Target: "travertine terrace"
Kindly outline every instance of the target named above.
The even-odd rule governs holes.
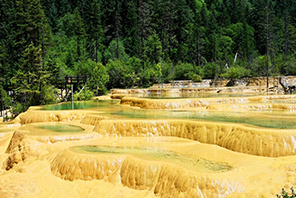
[[[281,192],[281,188],[289,188],[296,185],[296,125],[295,120],[296,96],[292,95],[220,94],[189,97],[179,96],[178,93],[165,95],[145,95],[146,91],[137,90],[130,93],[120,90],[91,103],[92,106],[74,110],[54,110],[56,108],[32,107],[26,112],[20,115],[12,122],[0,124],[0,197],[274,197]]]

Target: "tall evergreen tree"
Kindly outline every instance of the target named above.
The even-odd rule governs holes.
[[[122,22],[122,36],[124,41],[124,45],[127,53],[131,56],[141,57],[140,56],[140,50],[141,46],[140,45],[141,43],[139,27],[139,20],[137,2],[132,0],[127,0],[122,2],[122,10],[121,14]]]
[[[22,0],[16,2],[17,25],[18,27],[16,34],[17,45],[19,49],[21,57],[19,57],[20,67],[15,76],[11,80],[14,86],[14,90],[16,91],[17,95],[17,100],[22,101],[25,106],[40,104],[42,101],[41,90],[42,92],[42,84],[46,83],[43,66],[44,66],[44,59],[47,48],[51,34],[48,24],[40,3],[40,0]]]
[[[145,53],[147,57],[149,62],[153,64],[157,64],[161,59],[162,55],[162,46],[159,38],[157,34],[155,32],[150,36],[148,37],[146,45],[146,53]]]
[[[19,67],[19,57],[20,49],[18,49],[16,38],[17,24],[16,10],[15,9],[16,5],[16,1],[3,0],[2,2],[1,0],[0,13],[0,57],[1,77],[4,78],[4,85],[3,85],[5,89],[11,89],[10,80],[18,69]]]
[[[145,41],[149,36],[150,35],[152,30],[151,25],[151,9],[148,3],[143,0],[138,0],[138,10],[139,24],[139,28],[140,46],[140,53],[142,57],[140,58],[143,58],[145,49]]]
[[[42,50],[41,45],[35,47],[33,41],[25,50],[23,53],[22,63],[20,69],[17,73],[11,80],[15,86],[16,96],[17,101],[22,102],[25,108],[27,108],[32,105],[37,105],[42,103],[42,97],[43,97],[41,93],[43,88],[46,84],[46,80],[49,76],[45,70],[44,72],[42,61]]]
[[[86,29],[89,36],[88,39],[91,58],[93,60],[98,63],[98,53],[103,50],[104,36],[104,34],[101,22],[101,8],[100,1],[98,0],[90,0],[88,9],[84,11],[86,12],[87,29]]]
[[[47,19],[45,16],[40,3],[40,0],[19,0],[21,1],[16,1],[17,3],[16,7],[17,21],[18,30],[17,33],[18,44],[21,50],[25,50],[32,42],[36,46],[41,45],[43,55],[45,48],[48,44],[50,37],[50,30],[48,26]]]
[[[77,7],[74,11],[75,21],[74,20],[75,28],[76,29],[74,29],[77,41],[77,53],[78,59],[81,55],[81,42],[83,39],[85,35],[85,33],[83,21],[80,15],[78,8]],[[97,61],[97,56],[96,59]]]

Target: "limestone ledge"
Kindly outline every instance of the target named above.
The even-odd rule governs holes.
[[[227,105],[223,104],[224,105],[218,104],[211,104],[205,108],[209,109],[207,110],[221,110],[219,111],[226,110],[230,110],[237,109],[235,110],[241,109],[260,110],[282,110],[295,111],[296,109],[296,105],[294,104],[281,104],[267,103],[261,104],[263,103],[255,104],[257,103],[253,103],[251,104],[232,104],[234,105],[226,104]]]
[[[90,139],[96,138],[101,136],[94,132],[84,132],[76,134],[72,134],[48,135],[36,135],[38,136],[30,135],[30,131],[18,130],[16,131],[15,131],[11,139],[7,149],[6,152],[8,153],[12,151],[15,148],[25,139],[29,136],[30,138],[28,139],[33,139],[43,143],[53,143],[69,141],[85,140]]]
[[[295,99],[296,95],[272,95],[270,96],[266,96],[246,97],[242,97],[234,98],[236,97],[218,98],[201,98],[179,99],[170,100],[160,99],[152,99],[132,97],[125,97],[121,99],[121,104],[139,107],[143,109],[180,109],[185,108],[202,107],[206,107],[210,104],[244,104],[252,102],[259,102],[265,100],[276,100],[291,99]]]
[[[97,134],[89,133],[73,135],[50,136],[35,136],[34,139],[38,140],[40,142],[49,143],[53,143],[69,141],[77,141],[91,139],[98,137],[98,135]]]
[[[165,197],[223,197],[235,192],[242,192],[244,190],[241,184],[231,177],[232,173],[210,174],[202,174],[184,169],[180,166],[167,163],[163,163],[139,159],[135,157],[124,155],[90,154],[76,153],[68,149],[60,152],[51,162],[51,170],[53,174],[66,180],[94,180],[92,179],[104,180],[113,183],[120,183],[124,186],[138,190],[145,190],[152,191],[156,196]]]
[[[66,122],[76,120],[82,120],[87,114],[92,112],[85,110],[62,110],[52,111],[40,110],[41,107],[30,107],[26,112],[19,115],[15,120],[16,121],[22,124],[45,122]]]
[[[37,157],[48,153],[47,145],[60,142],[73,141],[78,141],[97,138],[101,136],[94,132],[86,132],[78,134],[54,135],[31,136],[29,131],[16,130],[11,138],[5,153],[8,154],[7,158],[3,164],[3,168],[7,170],[11,169],[16,165],[25,160],[29,157]]]
[[[114,94],[137,94],[142,93],[140,94],[144,93],[148,93],[148,89],[112,89],[111,92],[112,96]]]
[[[110,96],[112,99],[121,99],[127,95],[128,94],[114,94]]]
[[[108,119],[108,117],[95,114],[87,114],[81,121],[80,123],[83,124],[92,125],[94,126],[100,122],[101,120]]]
[[[193,140],[205,143],[217,145],[233,151],[252,155],[274,157],[294,155],[296,154],[296,132],[292,130],[268,129],[239,124],[232,124],[215,122],[211,122],[187,120],[102,120],[93,130],[104,136],[121,137],[134,137],[171,136]]]
[[[111,100],[111,94],[106,94],[108,95],[104,95],[91,98],[94,100]]]
[[[16,165],[21,163],[27,159],[29,157],[37,157],[41,155],[47,154],[48,152],[45,147],[44,143],[42,143],[34,139],[28,138],[26,138],[28,133],[29,132],[23,131],[16,131],[13,135],[5,152],[9,155],[7,157],[3,164],[2,168],[8,170],[12,168]]]

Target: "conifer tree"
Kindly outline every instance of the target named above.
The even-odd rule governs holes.
[[[140,32],[138,26],[139,28],[139,20],[137,3],[135,1],[131,0],[126,0],[122,2],[122,10],[121,14],[122,22],[122,35],[126,52],[131,56],[140,57]]]
[[[141,58],[144,58],[145,45],[145,41],[149,36],[151,32],[151,10],[149,4],[143,0],[139,0],[138,3],[138,10],[139,24],[139,28],[138,26],[140,33],[139,31],[140,41],[140,50]]]
[[[77,38],[77,55],[79,59],[81,55],[81,49],[80,44],[81,46],[81,41],[82,41],[85,35],[85,31],[83,25],[84,27],[83,21],[80,15],[78,8],[77,7],[74,11],[75,21],[74,19],[75,29],[74,31],[76,36],[77,36],[76,40]]]
[[[148,59],[149,62],[153,64],[157,64],[160,60],[162,56],[162,46],[159,38],[157,34],[155,32],[150,36],[148,37],[146,45],[146,55]]]
[[[33,41],[25,50],[23,54],[22,63],[20,69],[17,73],[11,80],[15,87],[17,101],[22,102],[26,108],[32,105],[36,105],[41,104],[42,100],[41,92],[43,88],[47,81],[46,80],[49,76],[46,71],[43,70],[42,61],[42,52],[41,45],[34,47]]]
[[[101,16],[100,5],[98,0],[92,0],[91,5],[92,8],[89,16],[90,22],[90,26],[89,30],[91,37],[91,49],[92,59],[98,62],[98,51],[102,49],[102,44],[104,41],[104,37],[103,30],[101,24]]]
[[[23,102],[25,107],[32,105],[41,104],[42,98],[40,94],[42,90],[42,84],[46,82],[46,78],[49,76],[44,74],[45,71],[43,70],[44,58],[49,41],[50,37],[50,30],[39,0],[21,0],[17,1],[16,8],[16,13],[18,17],[17,26],[18,24],[17,39],[17,45],[21,53],[22,57],[19,57],[20,63],[20,67],[15,76],[11,80],[12,83],[17,94],[17,100]]]

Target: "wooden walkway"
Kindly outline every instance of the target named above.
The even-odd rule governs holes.
[[[61,79],[63,80],[59,80],[57,79],[56,83],[57,87],[61,90],[61,97],[64,101],[66,99],[71,90],[71,86],[70,88],[69,85],[73,86],[74,91],[77,90],[77,85],[83,84],[84,85],[87,81],[89,77],[87,75],[83,75],[69,76],[67,75],[62,78]],[[66,92],[65,93],[65,94],[62,93]]]

